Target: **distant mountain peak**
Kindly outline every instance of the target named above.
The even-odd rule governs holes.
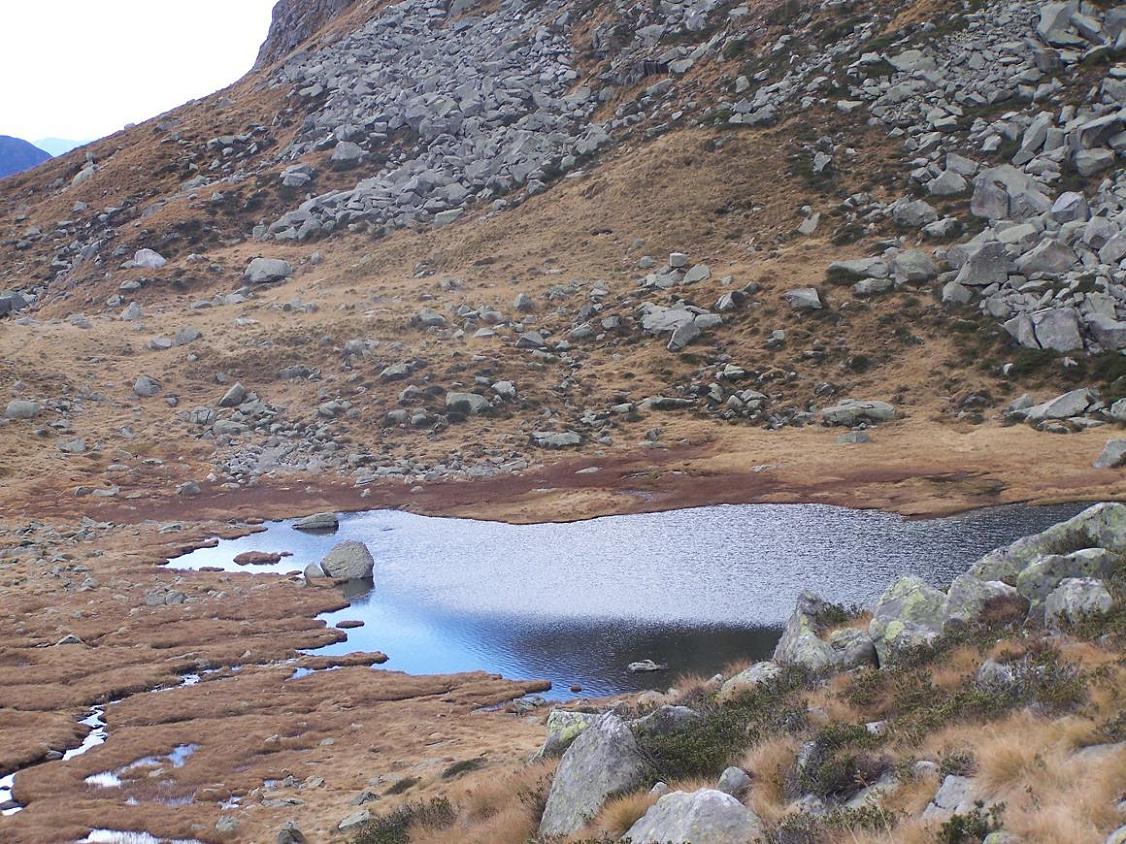
[[[52,158],[51,154],[25,140],[8,136],[0,135],[0,179],[32,168]]]

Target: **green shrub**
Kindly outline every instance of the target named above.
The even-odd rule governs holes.
[[[1011,376],[1016,378],[1039,373],[1053,365],[1058,357],[1058,353],[1051,350],[1021,348],[1013,355]]]
[[[972,810],[965,814],[954,814],[938,831],[937,839],[940,844],[978,844],[990,833],[1000,829],[1000,819],[1004,808],[1003,804],[993,806],[985,811],[983,802],[978,802]]]
[[[970,776],[976,771],[976,760],[973,754],[967,751],[955,750],[944,755],[941,760],[940,771],[942,778],[949,775],[964,776]]]
[[[819,844],[824,840],[826,832],[837,831],[863,830],[890,833],[900,820],[900,814],[874,805],[867,805],[853,809],[837,808],[821,816],[803,812],[790,815],[783,819],[772,836],[766,839],[773,844]]]
[[[449,828],[456,819],[456,811],[445,797],[432,799],[427,803],[419,802],[405,805],[387,814],[376,817],[363,826],[352,840],[352,844],[409,844],[411,829],[416,828],[439,830]]]
[[[447,767],[441,774],[441,779],[451,779],[461,774],[479,769],[483,767],[484,761],[479,758],[457,761]]]
[[[771,681],[764,682],[736,700],[719,705],[711,695],[682,701],[702,716],[681,730],[663,735],[638,735],[639,746],[663,780],[671,780],[702,776],[710,777],[729,764],[749,746],[772,734],[801,729],[805,723],[805,708],[800,701],[791,701],[791,694],[805,686],[808,676],[804,670],[791,666]]]
[[[878,745],[883,740],[860,724],[830,723],[820,730],[814,739],[794,784],[796,793],[811,793],[823,798],[846,799],[875,781],[889,769],[889,761],[865,751]]]
[[[420,778],[414,777],[406,777],[395,782],[386,792],[387,795],[396,795],[404,793],[421,782]]]

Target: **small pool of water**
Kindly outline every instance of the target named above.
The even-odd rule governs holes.
[[[84,781],[88,784],[101,788],[119,788],[136,773],[144,769],[160,768],[168,764],[173,768],[179,768],[183,766],[194,752],[199,749],[199,744],[186,744],[175,747],[168,755],[144,757],[114,770],[97,773],[86,777]]]
[[[732,661],[768,657],[799,592],[807,588],[841,604],[873,601],[896,577],[913,572],[935,585],[946,584],[988,551],[1077,514],[1083,504],[1046,507],[1012,506],[934,520],[909,521],[892,514],[816,505],[728,505],[649,514],[609,517],[576,523],[517,526],[493,522],[428,517],[386,510],[343,516],[338,531],[325,535],[299,532],[288,522],[270,523],[267,531],[202,549],[172,561],[175,568],[289,573],[319,561],[334,544],[350,538],[366,542],[375,559],[374,588],[363,582],[346,586],[351,607],[323,616],[330,627],[343,620],[363,620],[364,627],[348,630],[348,641],[318,650],[319,655],[381,650],[391,657],[385,668],[421,674],[485,670],[520,679],[547,679],[554,683],[552,696],[565,697],[573,684],[594,696],[668,686],[678,674],[713,674]],[[233,557],[247,550],[293,553],[273,566],[238,566]],[[667,672],[630,674],[628,664],[647,659],[669,666]]]
[[[162,838],[143,832],[124,831],[107,829],[94,829],[77,844],[203,844],[195,839],[174,839]]]

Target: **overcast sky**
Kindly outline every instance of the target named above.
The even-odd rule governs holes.
[[[273,0],[7,0],[0,1],[0,134],[35,140],[51,136],[85,141],[100,137],[230,85],[250,69],[268,30]]]

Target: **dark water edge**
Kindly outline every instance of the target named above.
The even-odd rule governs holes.
[[[809,589],[842,604],[869,604],[898,576],[915,573],[935,585],[945,585],[988,551],[1077,514],[1086,504],[991,508],[938,519],[910,520],[891,514],[818,505],[731,505],[602,518],[582,522],[524,525],[419,516],[391,509],[345,515],[336,533],[316,535],[293,530],[290,522],[269,523],[267,531],[199,550],[171,562],[175,568],[217,567],[280,574],[301,570],[343,539],[366,541],[376,561],[374,588],[360,582],[345,588],[353,606],[322,616],[330,626],[344,619],[363,619],[365,627],[348,631],[348,641],[317,650],[321,655],[380,650],[391,656],[385,668],[421,674],[484,670],[519,679],[549,679],[554,685],[552,696],[566,697],[573,683],[592,696],[668,687],[678,676],[692,673],[710,676],[733,662],[768,658],[799,591]],[[276,565],[240,567],[232,557],[247,550],[294,553]],[[630,674],[627,664],[645,659],[669,665],[667,672]]]

